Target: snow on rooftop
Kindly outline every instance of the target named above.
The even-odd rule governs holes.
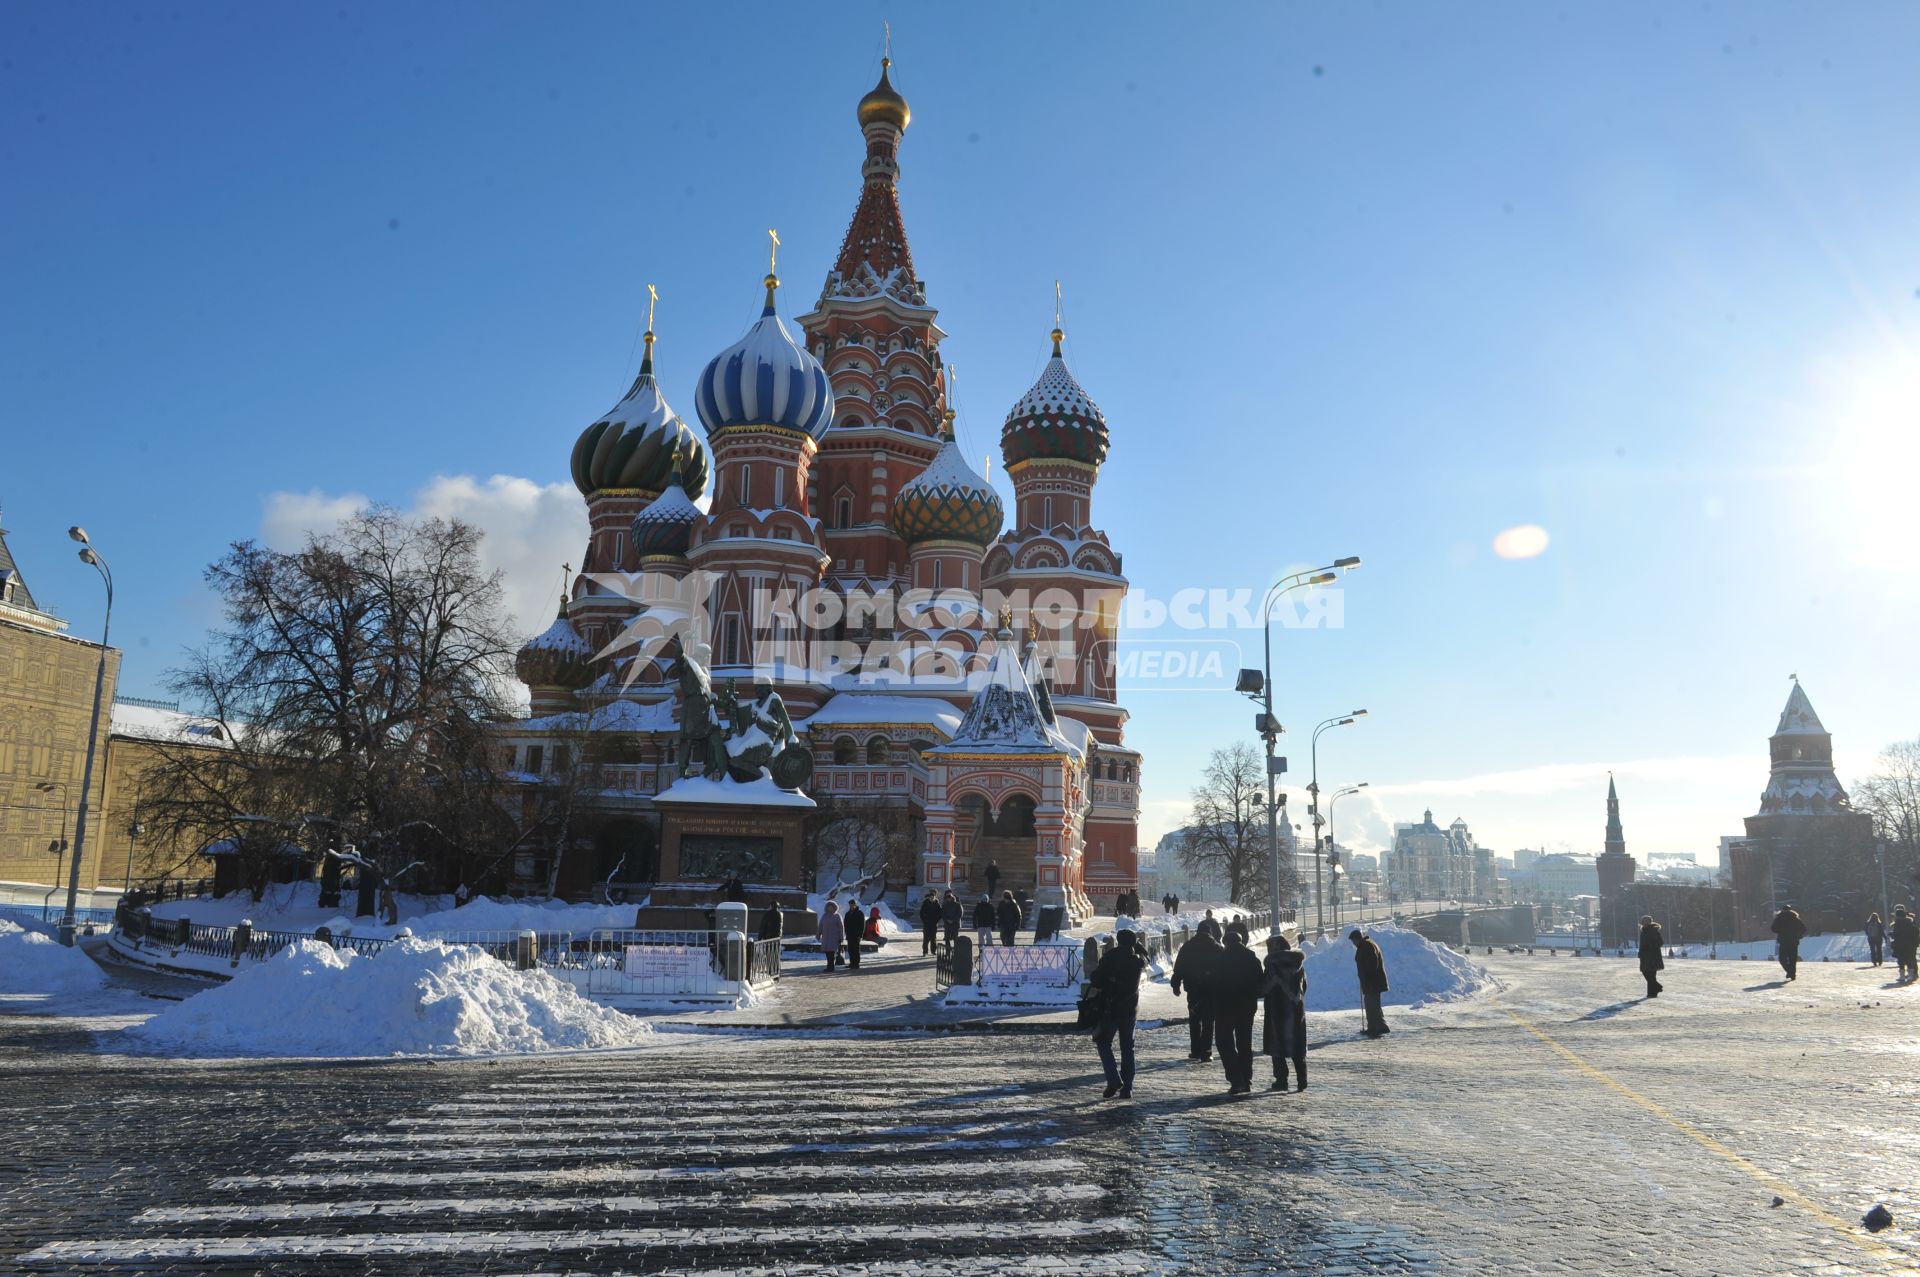
[[[1827,734],[1801,685],[1796,681],[1793,686],[1776,728],[1775,735],[1823,735]]]
[[[723,804],[811,809],[817,804],[802,792],[781,789],[765,774],[755,780],[743,783],[730,779],[715,779],[707,777],[685,777],[654,797],[655,804]]]
[[[574,711],[537,718],[529,718],[511,725],[512,731],[533,732],[677,732],[678,722],[673,703],[669,700],[644,702],[622,699],[585,711]]]
[[[975,695],[957,732],[947,744],[932,751],[1081,754],[1081,749],[1044,715],[1013,643],[1002,639],[982,686]]]
[[[847,725],[897,725],[930,726],[950,738],[959,730],[962,714],[948,701],[927,697],[842,692],[832,697],[813,715],[803,723],[795,724],[798,730]]]
[[[110,708],[110,729],[112,734],[129,738],[180,743],[200,743],[210,745],[227,744],[226,730],[215,720],[178,711],[151,706],[131,704],[116,700]]]

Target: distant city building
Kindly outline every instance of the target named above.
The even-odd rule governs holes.
[[[1476,847],[1466,822],[1458,818],[1448,827],[1437,826],[1429,809],[1419,823],[1399,823],[1395,826],[1393,847],[1387,852],[1386,870],[1391,894],[1402,899],[1493,899],[1495,874],[1492,853]]]
[[[1533,889],[1536,900],[1570,900],[1578,896],[1598,896],[1598,876],[1595,857],[1561,853],[1539,855],[1533,862]]]

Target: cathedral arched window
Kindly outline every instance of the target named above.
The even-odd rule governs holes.
[[[736,495],[736,502],[741,505],[746,505],[750,503],[751,489],[751,466],[747,463],[742,463],[739,472],[738,491]]]
[[[777,508],[784,507],[784,481],[785,473],[784,469],[776,468],[774,482],[774,494],[773,505]]]
[[[847,528],[852,525],[851,512],[851,498],[841,497],[837,504],[837,512],[836,526],[840,528]]]
[[[1050,529],[1053,524],[1053,500],[1051,496],[1045,496],[1042,502],[1042,526]]]
[[[835,739],[833,747],[833,760],[835,764],[852,764],[858,761],[858,749],[857,744],[851,736],[842,736]]]
[[[876,736],[869,740],[867,747],[867,763],[872,764],[886,764],[890,757],[890,741],[884,736]]]

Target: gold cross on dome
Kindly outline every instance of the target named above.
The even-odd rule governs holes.
[[[647,324],[647,329],[650,333],[654,328],[655,307],[659,297],[657,288],[654,284],[650,283],[646,285],[649,301]]]
[[[768,233],[770,237],[770,259],[769,274],[777,274],[777,250],[781,242],[775,229],[769,228]]]

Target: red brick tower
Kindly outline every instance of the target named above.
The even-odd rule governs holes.
[[[822,541],[831,557],[827,583],[841,593],[906,586],[909,573],[906,543],[890,529],[889,510],[901,487],[926,467],[940,448],[939,429],[945,407],[945,385],[938,348],[943,337],[914,266],[898,203],[898,147],[911,115],[907,104],[889,83],[890,61],[884,60],[880,83],[860,101],[857,114],[866,144],[861,195],[838,256],[814,310],[800,319],[810,350],[827,368],[837,406],[832,426],[820,441],[820,454],[811,472],[815,508],[823,526]]]
[[[1634,880],[1637,865],[1626,851],[1616,788],[1610,774],[1607,801],[1607,821],[1604,849],[1596,861],[1602,945],[1621,946],[1638,936],[1637,919],[1623,915],[1622,890]]]

